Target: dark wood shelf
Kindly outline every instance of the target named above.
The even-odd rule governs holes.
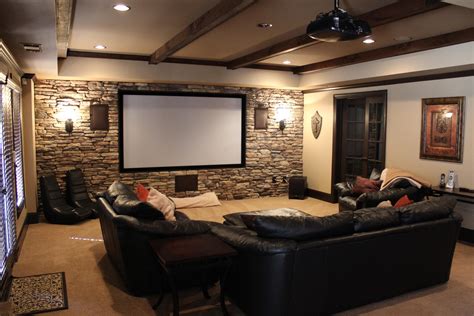
[[[449,195],[458,196],[456,197],[470,198],[474,199],[474,193],[466,192],[462,191],[461,192],[459,188],[449,189],[445,188],[441,188],[438,186],[434,186],[436,187],[432,187],[432,191],[439,194],[444,195],[444,194]]]

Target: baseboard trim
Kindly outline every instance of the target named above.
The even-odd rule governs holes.
[[[35,224],[39,223],[39,214],[36,212],[32,213],[28,213],[26,217],[25,224]]]
[[[309,187],[306,191],[306,195],[313,198],[318,199],[331,203],[335,203],[336,201],[336,199],[329,193],[322,192],[317,190],[309,189]]]
[[[459,235],[459,240],[467,242],[472,243],[474,244],[474,230],[461,227]]]

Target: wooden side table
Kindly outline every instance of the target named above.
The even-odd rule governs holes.
[[[232,257],[238,255],[235,250],[215,236],[208,234],[201,234],[197,235],[192,235],[152,240],[149,241],[159,263],[165,272],[167,280],[172,292],[173,302],[173,316],[179,316],[179,298],[175,280],[175,276],[185,269],[187,271],[192,270],[198,272],[203,273],[212,269],[219,269],[223,271],[220,275],[220,303],[222,311],[224,315],[228,314],[226,309],[225,302],[224,284],[232,262]],[[158,308],[162,301],[164,296],[164,284],[162,284],[160,296],[156,304],[153,305],[153,309]],[[209,299],[205,283],[203,283],[202,288],[204,296]]]

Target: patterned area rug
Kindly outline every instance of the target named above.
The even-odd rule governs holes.
[[[65,272],[54,273],[23,277],[13,277],[12,286],[10,292],[10,299],[13,309],[13,313],[17,315],[46,312],[64,309],[68,308],[65,276]]]

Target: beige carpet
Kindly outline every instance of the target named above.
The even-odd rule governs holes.
[[[151,308],[157,297],[139,298],[128,295],[125,291],[120,278],[108,259],[106,255],[98,220],[90,220],[80,224],[71,226],[55,225],[44,223],[30,225],[19,259],[14,268],[13,276],[22,276],[63,271],[66,273],[69,309],[49,314],[57,315],[169,315],[171,302],[167,299],[156,314]],[[411,293],[395,298],[342,313],[346,315],[474,315],[474,246],[457,243],[450,281],[446,284]],[[316,215],[325,215],[337,212],[337,205],[313,199],[299,200],[289,200],[285,198],[265,198],[253,200],[224,201],[222,206],[203,209],[184,210],[192,218],[218,221],[222,222],[222,215],[238,211],[264,209],[279,207],[292,207]],[[217,287],[209,291],[215,296],[209,301],[205,301],[197,288],[180,294],[182,315],[203,316],[221,315],[216,298]],[[244,315],[234,306],[229,306],[230,315]]]

